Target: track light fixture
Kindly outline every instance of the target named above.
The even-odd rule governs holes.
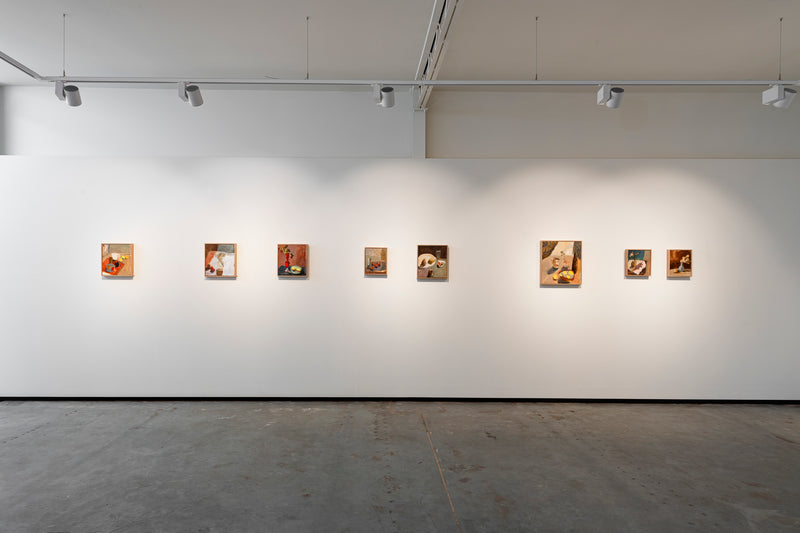
[[[199,87],[193,84],[188,84],[185,82],[180,82],[178,85],[178,90],[179,98],[185,102],[189,102],[194,107],[201,106],[204,102]]]
[[[395,87],[420,89],[442,87],[512,87],[516,88],[537,87],[598,87],[596,103],[611,108],[619,108],[624,91],[623,87],[613,87],[607,83],[595,80],[432,80],[428,79],[392,80],[388,86],[376,80],[342,80],[278,79],[262,78],[197,78],[199,83],[213,87],[226,88],[237,85],[244,85],[256,87],[296,86],[313,87],[351,87],[372,88],[374,102],[383,107],[393,107],[395,103]],[[55,95],[72,106],[82,105],[78,87],[65,81],[69,79],[80,84],[101,84],[105,86],[127,86],[138,87],[149,85],[174,87],[177,81],[179,98],[195,106],[202,105],[203,101],[198,85],[178,82],[176,78],[136,77],[67,77],[63,70],[60,76],[43,76],[0,50],[0,60],[23,72],[35,81],[55,84]],[[800,86],[800,79],[782,80],[779,73],[778,78],[765,80],[619,80],[619,85],[689,87],[733,87],[770,86],[763,92],[762,103],[779,108],[789,107]]]
[[[373,94],[376,104],[385,108],[392,108],[395,104],[394,87],[375,84],[373,87]]]
[[[606,107],[614,109],[619,107],[621,103],[622,97],[625,89],[618,87],[612,87],[610,91],[610,99],[605,103]]]
[[[776,108],[785,109],[790,106],[797,93],[796,89],[787,88],[781,83],[782,77],[782,26],[783,18],[781,17],[778,23],[778,83],[773,84],[769,88],[762,92],[762,105],[771,105]]]
[[[598,91],[596,101],[598,105],[604,105],[609,108],[615,109],[620,106],[623,93],[624,93],[624,89],[620,87],[612,87],[607,84],[603,84]]]
[[[776,84],[762,92],[762,105],[771,105],[776,108],[784,109],[789,107],[795,97],[797,92],[795,89],[787,88],[780,84]]]
[[[62,101],[66,101],[67,105],[71,107],[81,106],[82,102],[78,87],[74,85],[66,85],[64,81],[55,81],[55,93],[58,99]],[[62,80],[66,75],[65,67],[66,59],[66,14],[62,14],[62,35],[63,39],[62,50]]]
[[[797,93],[795,89],[788,88],[784,88],[784,99],[774,102],[772,105],[777,108],[784,109],[789,107],[794,99]]]
[[[62,81],[57,81],[55,84],[55,93],[58,99],[62,101],[66,101],[67,105],[71,107],[81,106],[82,102],[78,87],[74,85],[67,85]]]

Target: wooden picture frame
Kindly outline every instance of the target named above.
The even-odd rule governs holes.
[[[450,264],[449,249],[448,245],[417,245],[417,280],[434,280],[445,281],[449,280],[449,268]]]
[[[582,241],[577,240],[555,241],[549,241],[541,240],[540,245],[540,286],[580,286],[582,282]]]
[[[667,249],[667,278],[691,278],[692,274],[693,252],[691,249]]]
[[[388,276],[388,248],[384,247],[364,247],[364,276]]]
[[[308,277],[309,273],[308,263],[309,253],[309,244],[277,244],[277,276],[284,278],[301,278]]]
[[[238,247],[236,243],[207,243],[204,245],[205,251],[205,277],[208,279],[225,279],[236,278],[238,274]]]
[[[101,243],[101,276],[111,278],[130,278],[134,277],[134,244],[130,243]]]
[[[626,278],[642,278],[651,276],[652,262],[652,249],[625,249],[624,274]]]

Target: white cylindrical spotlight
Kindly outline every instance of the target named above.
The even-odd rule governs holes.
[[[783,99],[773,102],[772,105],[773,107],[783,109],[788,108],[791,104],[797,93],[798,92],[794,89],[784,87],[783,91],[784,95]]]
[[[385,86],[380,88],[380,100],[379,105],[385,108],[390,108],[395,105],[395,101],[394,88],[389,86]]]
[[[624,92],[624,89],[620,87],[612,87],[610,90],[610,95],[605,105],[609,108],[615,109],[620,106],[622,97]]]
[[[78,87],[74,85],[64,85],[64,94],[66,102],[68,106],[75,107],[80,106],[82,102]]]
[[[199,87],[196,85],[186,85],[186,92],[189,101],[191,105],[195,107],[200,106],[204,103]]]

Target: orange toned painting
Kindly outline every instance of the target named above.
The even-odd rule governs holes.
[[[278,244],[278,256],[277,272],[279,277],[308,277],[308,244]]]
[[[671,249],[667,251],[667,278],[688,278],[692,276],[692,250],[688,250],[684,249],[680,250],[676,249]]]
[[[580,286],[582,282],[582,241],[541,241],[540,286]]]
[[[134,274],[133,249],[134,244],[105,243],[101,245],[101,275],[105,277],[133,277]]]

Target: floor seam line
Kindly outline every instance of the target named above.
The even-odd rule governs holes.
[[[432,442],[431,434],[426,422],[422,413],[420,415],[435,461],[447,498],[459,533],[463,533],[460,524],[443,472],[440,463],[436,450]]]

